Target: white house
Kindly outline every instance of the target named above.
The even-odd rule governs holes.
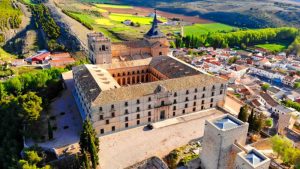
[[[250,73],[251,73],[261,76],[271,79],[278,79],[282,80],[285,76],[277,72],[267,69],[262,69],[254,67],[250,67]]]

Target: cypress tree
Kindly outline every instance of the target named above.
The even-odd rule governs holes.
[[[80,150],[83,155],[85,154],[83,153],[88,153],[91,159],[92,165],[94,169],[97,167],[99,159],[98,155],[99,149],[99,140],[94,129],[93,128],[91,123],[89,119],[86,119],[83,124],[83,129],[80,135],[80,143],[79,141],[80,146]]]
[[[254,120],[254,110],[253,108],[248,118],[248,120],[249,126],[248,131],[252,131],[253,130]]]
[[[240,111],[238,115],[238,119],[239,119],[244,122],[248,121],[247,120],[248,114],[248,107],[249,106],[245,105],[244,106],[240,108]]]

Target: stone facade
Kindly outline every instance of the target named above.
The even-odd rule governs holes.
[[[232,151],[233,143],[238,142],[244,145],[246,141],[247,134],[248,128],[248,124],[244,123],[233,117],[232,117],[239,125],[236,127],[229,129],[221,129],[217,127],[213,122],[219,119],[214,119],[214,121],[206,121],[205,125],[203,141],[202,146],[203,144],[203,149],[200,155],[202,164],[205,169],[232,169],[234,164],[231,156],[230,155]]]

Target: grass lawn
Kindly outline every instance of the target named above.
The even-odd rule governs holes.
[[[286,49],[288,48],[288,44],[286,43],[273,43],[269,44],[259,44],[254,46],[265,49],[271,52],[281,52]]]
[[[10,61],[18,57],[16,57],[16,56],[6,52],[7,51],[4,51],[0,46],[0,60],[5,61]]]
[[[80,20],[81,20],[87,23],[91,24],[95,23],[95,19],[90,16],[92,15],[82,13],[78,13],[70,12],[71,14],[80,18]]]
[[[31,0],[24,0],[25,3],[35,5],[35,3]]]
[[[231,31],[234,27],[227,25],[219,23],[209,23],[207,24],[196,24],[189,26],[185,26],[184,29],[184,34],[187,35],[197,35],[206,34],[210,32],[227,31]]]
[[[104,8],[112,8],[127,9],[132,9],[133,7],[132,6],[124,5],[120,5],[106,4],[96,4],[97,7]]]

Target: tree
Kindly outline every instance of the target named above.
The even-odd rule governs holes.
[[[260,132],[264,125],[263,120],[264,119],[262,115],[262,114],[257,115],[259,116],[255,115],[254,118],[255,116],[254,120],[253,131],[257,132],[258,134]]]
[[[23,121],[29,122],[37,120],[40,116],[40,114],[42,110],[41,103],[42,105],[42,99],[33,92],[27,92],[29,93],[19,96],[17,99],[19,105],[20,113],[19,115],[22,117]]]
[[[264,91],[268,91],[266,90],[270,88],[270,85],[266,83],[264,83],[261,87],[261,89]]]
[[[37,167],[37,164],[42,161],[42,159],[38,154],[36,151],[32,150],[25,150],[24,152],[25,156],[24,159],[19,160],[18,163],[19,168],[24,169],[50,169],[52,168],[48,165],[45,166],[41,168]]]
[[[7,93],[3,84],[1,82],[0,84],[0,102],[7,94]]]
[[[22,89],[22,85],[19,79],[20,78],[15,77],[15,78],[10,79],[5,83],[7,91],[14,94],[15,95],[19,95],[17,94],[21,93]]]
[[[244,106],[240,108],[240,111],[238,115],[238,119],[239,119],[244,122],[246,122],[248,117],[248,105],[244,105]]]
[[[265,120],[265,126],[270,127],[274,126],[273,125],[273,119],[271,118],[267,118],[269,119]]]
[[[98,155],[99,149],[99,140],[94,129],[93,128],[91,123],[89,119],[86,119],[83,124],[83,129],[80,135],[80,140],[79,145],[80,143],[80,148],[81,154],[88,153],[90,157],[90,159],[92,163],[93,168],[95,169],[99,163],[99,159]]]
[[[296,89],[300,88],[300,82],[295,82],[294,87]]]
[[[254,124],[254,119],[255,121],[254,116],[254,109],[252,109],[250,115],[249,114],[248,120],[249,126],[248,131],[252,131],[254,127],[253,128]]]

